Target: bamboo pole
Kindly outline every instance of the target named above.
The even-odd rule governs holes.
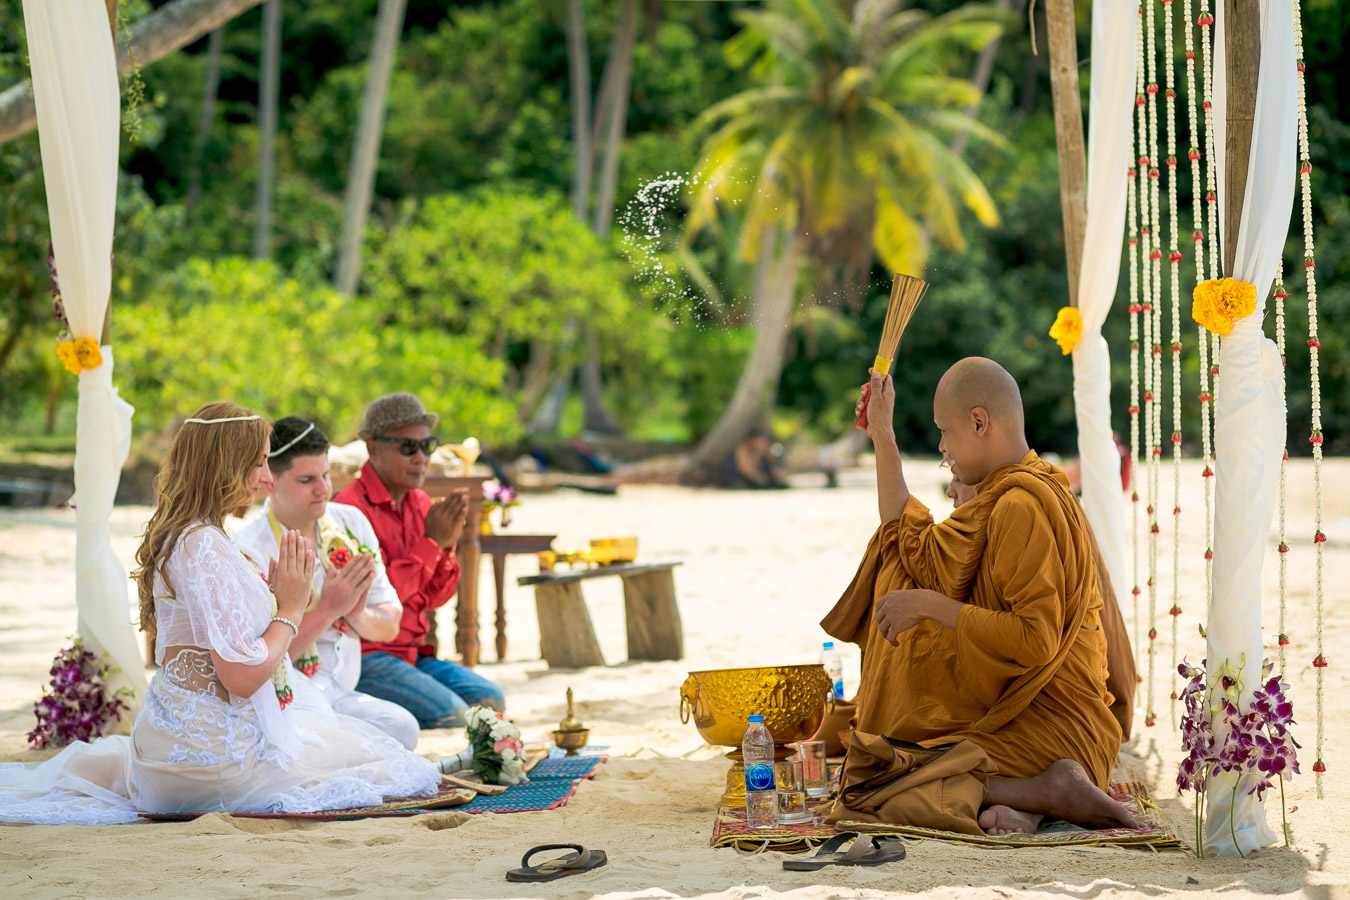
[[[1220,0],[1225,4],[1226,82],[1227,93],[1225,162],[1226,180],[1222,209],[1224,228],[1222,237],[1223,271],[1231,277],[1233,273],[1251,148],[1260,61],[1260,0]]]
[[[1079,85],[1074,6],[1072,0],[1047,0],[1046,12],[1052,91],[1059,171],[1070,306],[1076,306],[1086,226],[1086,154]]]

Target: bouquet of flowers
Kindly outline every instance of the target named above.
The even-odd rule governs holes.
[[[1183,703],[1182,742],[1185,753],[1176,781],[1181,792],[1195,791],[1196,852],[1203,857],[1205,797],[1212,777],[1228,772],[1240,778],[1231,789],[1235,798],[1240,787],[1259,798],[1276,783],[1280,790],[1283,829],[1286,845],[1290,842],[1284,796],[1284,783],[1298,773],[1297,744],[1289,730],[1294,723],[1292,705],[1287,698],[1288,684],[1272,674],[1273,665],[1266,660],[1261,671],[1262,684],[1253,692],[1247,709],[1243,711],[1241,665],[1236,670],[1225,661],[1213,676],[1206,672],[1206,660],[1196,668],[1184,662],[1177,669],[1189,681],[1180,698]]]
[[[521,501],[513,488],[489,480],[483,484],[483,502],[482,507],[485,513],[497,509],[501,509],[501,524],[503,528],[510,525],[509,509],[519,505]]]
[[[105,677],[112,667],[107,664],[100,664],[95,654],[84,648],[77,637],[72,646],[60,652],[55,658],[51,669],[52,681],[43,690],[43,696],[33,704],[37,727],[26,735],[32,748],[62,747],[77,741],[88,741],[101,736],[108,725],[120,719],[125,706],[122,698],[125,691],[109,692]]]
[[[466,711],[466,731],[470,744],[468,748],[455,756],[442,759],[440,763],[441,771],[446,774],[471,769],[489,784],[514,785],[529,782],[524,770],[523,745],[518,728],[501,713],[482,706],[474,706]]]

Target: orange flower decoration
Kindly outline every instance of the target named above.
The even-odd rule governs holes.
[[[1059,310],[1057,317],[1049,332],[1049,336],[1056,340],[1060,347],[1063,355],[1069,355],[1081,339],[1083,332],[1083,321],[1080,311],[1074,307],[1064,307]]]
[[[77,340],[62,341],[58,343],[58,355],[66,369],[72,374],[79,375],[82,371],[96,369],[103,364],[101,350],[96,340],[92,338],[82,338]]]
[[[1230,334],[1235,322],[1252,314],[1256,307],[1256,290],[1253,284],[1231,278],[1202,281],[1193,291],[1192,319],[1213,333],[1223,336]]]

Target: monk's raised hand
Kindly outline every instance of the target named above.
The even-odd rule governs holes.
[[[860,403],[865,402],[868,435],[874,439],[890,437],[893,433],[893,425],[895,398],[894,381],[890,375],[882,375],[872,370],[869,382],[865,385]]]
[[[929,592],[922,590],[897,590],[889,592],[876,602],[874,609],[874,616],[879,630],[884,639],[893,645],[897,644],[899,635],[925,621],[927,617],[922,614],[923,599]]]

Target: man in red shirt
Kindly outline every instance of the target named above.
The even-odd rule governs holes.
[[[444,605],[456,590],[461,575],[454,548],[465,523],[468,507],[467,491],[459,490],[434,503],[422,488],[430,456],[440,442],[430,435],[439,418],[426,412],[416,395],[396,392],[379,398],[368,405],[358,437],[366,442],[369,458],[356,481],[339,492],[333,500],[361,508],[374,528],[389,578],[404,605],[398,634],[388,642],[362,641],[361,677],[356,690],[395,703],[413,713],[422,729],[463,726],[466,707],[480,704],[504,710],[504,694],[497,685],[465,667],[436,658],[431,639],[428,613]]]

